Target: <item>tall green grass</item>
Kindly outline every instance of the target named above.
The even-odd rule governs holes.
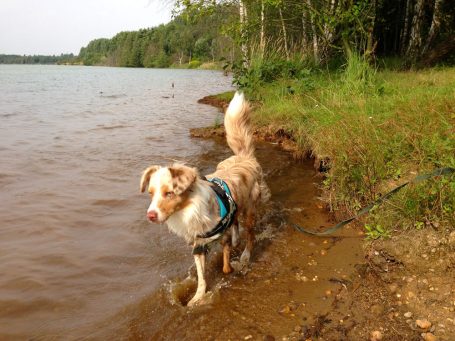
[[[327,202],[333,210],[349,215],[394,187],[420,173],[428,172],[437,167],[455,167],[455,144],[453,123],[455,119],[455,68],[434,69],[416,72],[377,71],[357,55],[345,64],[343,71],[336,72],[312,70],[296,77],[285,76],[246,89],[250,96],[260,101],[262,105],[254,112],[254,119],[257,125],[272,125],[283,128],[292,133],[302,149],[308,151],[321,158],[329,158],[331,167],[324,184]],[[435,179],[406,189],[368,216],[366,223],[371,234],[387,235],[390,229],[429,226],[439,228],[443,226],[453,227],[455,220],[455,180],[453,176],[443,179]]]

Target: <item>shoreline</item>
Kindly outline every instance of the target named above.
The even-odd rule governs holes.
[[[431,341],[438,340],[451,340],[455,335],[455,320],[452,315],[455,308],[455,289],[452,284],[455,273],[455,231],[428,229],[419,230],[395,231],[389,239],[381,239],[370,241],[361,241],[364,263],[355,265],[357,269],[357,276],[351,277],[351,285],[337,294],[333,302],[337,306],[341,306],[351,313],[343,318],[351,322],[344,325],[344,335],[353,339],[390,340],[406,340],[411,339]],[[253,128],[255,140],[269,142],[279,145],[283,151],[291,153],[296,162],[314,156],[301,150],[293,137],[282,128],[269,125]],[[286,339],[291,340],[300,337],[320,337],[336,335],[341,325],[332,321],[343,321],[340,317],[340,309],[326,312],[320,329],[311,333],[295,330],[290,332]],[[224,139],[225,134],[222,126],[190,129],[191,137]],[[219,99],[215,96],[207,96],[197,102],[214,106],[223,111],[227,107],[228,101]],[[315,157],[314,168],[323,176],[320,169],[321,161]],[[322,312],[315,312],[315,322]]]

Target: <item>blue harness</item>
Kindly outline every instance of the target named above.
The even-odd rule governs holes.
[[[206,239],[211,238],[211,241],[218,239],[233,223],[237,212],[237,207],[235,202],[232,197],[230,190],[228,186],[224,181],[219,178],[205,179],[206,181],[210,182],[211,188],[215,191],[217,199],[218,204],[220,209],[220,220],[216,226],[211,230],[202,234],[196,236],[199,238]],[[199,254],[207,252],[207,244],[196,246],[193,250],[193,254]]]

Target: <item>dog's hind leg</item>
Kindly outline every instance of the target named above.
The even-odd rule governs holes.
[[[193,298],[188,302],[188,306],[192,306],[202,299],[201,298],[204,296],[206,290],[205,271],[205,254],[203,253],[201,254],[195,254],[194,257],[195,262],[197,271],[198,279],[197,289],[195,294]]]
[[[245,228],[247,236],[247,239],[246,246],[240,258],[240,261],[242,265],[247,265],[249,262],[251,255],[255,238],[254,230],[255,220],[255,212],[254,208],[249,208],[246,213]]]
[[[240,241],[239,238],[239,229],[238,218],[236,217],[234,221],[231,229],[232,231],[232,236],[231,238],[233,248],[238,246]]]
[[[224,235],[222,240],[221,242],[223,246],[223,273],[227,274],[231,272],[232,272],[232,268],[230,264],[231,241],[231,236],[228,235]]]

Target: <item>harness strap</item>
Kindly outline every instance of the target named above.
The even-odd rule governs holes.
[[[236,205],[231,195],[228,187],[221,179],[215,178],[209,180],[205,178],[203,179],[211,183],[211,187],[215,192],[218,198],[219,198],[226,209],[227,212],[225,216],[220,218],[221,219],[214,229],[203,234],[197,235],[198,238],[207,239],[215,236],[220,235],[225,232],[225,230],[231,226],[234,220],[237,209]]]

